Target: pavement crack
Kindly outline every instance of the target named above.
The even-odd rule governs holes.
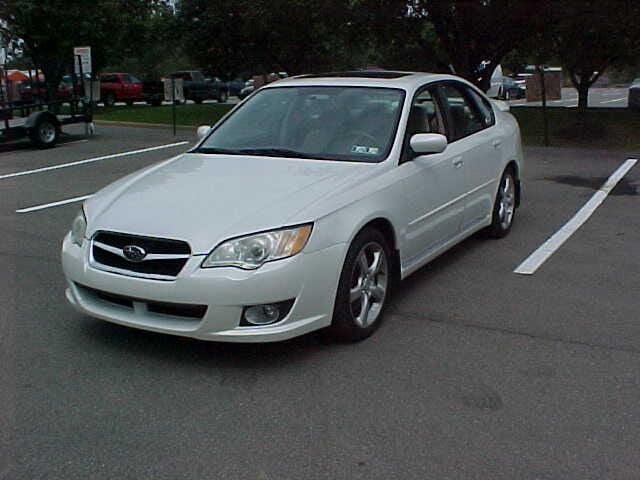
[[[418,313],[412,312],[396,311],[388,313],[392,316],[400,316],[413,319],[424,320],[440,324],[470,328],[492,332],[514,335],[525,337],[535,340],[539,340],[579,346],[610,351],[636,354],[640,354],[640,349],[629,347],[614,347],[601,344],[587,342],[548,335],[540,335],[506,328],[486,326],[468,322],[460,321],[453,322],[445,320],[430,318]]]

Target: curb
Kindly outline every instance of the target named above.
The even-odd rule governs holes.
[[[95,125],[114,126],[130,127],[153,128],[162,128],[171,129],[173,125],[169,124],[148,123],[142,122],[116,121],[100,120],[94,120]],[[176,125],[176,129],[181,130],[193,130],[197,129],[197,126],[185,125]]]

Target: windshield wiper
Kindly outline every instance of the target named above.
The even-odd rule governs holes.
[[[214,154],[241,155],[271,156],[276,157],[296,158],[319,159],[329,160],[326,156],[317,155],[283,148],[276,148],[272,147],[264,148],[254,148],[232,149],[209,147],[203,146],[194,151],[195,153]]]
[[[210,147],[205,147],[203,146],[194,151],[196,153],[213,154],[220,154],[239,155],[245,153],[241,150],[235,149],[230,149]]]
[[[325,156],[312,154],[306,152],[302,152],[294,150],[282,148],[250,148],[248,149],[242,149],[238,150],[240,153],[250,155],[259,155],[280,157],[295,158],[327,159]]]

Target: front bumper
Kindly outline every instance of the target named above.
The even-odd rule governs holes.
[[[265,342],[285,340],[330,325],[336,290],[347,246],[340,244],[311,253],[301,253],[291,258],[269,263],[254,271],[246,271],[235,268],[199,268],[204,256],[192,256],[174,281],[160,281],[106,272],[90,266],[88,260],[88,241],[79,247],[71,242],[68,234],[62,244],[62,265],[68,284],[66,296],[70,303],[81,312],[100,319],[136,328],[206,340],[230,342]],[[285,318],[272,325],[257,327],[239,327],[243,306],[278,302],[295,298],[294,305]],[[206,305],[206,312],[201,319],[153,312],[147,307],[145,301],[189,305]],[[135,300],[133,308],[104,300],[91,292],[99,291]]]

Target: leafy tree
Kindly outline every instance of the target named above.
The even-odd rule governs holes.
[[[600,0],[561,0],[554,2],[554,18],[550,25],[555,33],[555,51],[569,74],[571,80],[579,95],[578,108],[581,113],[588,108],[588,93],[590,88],[609,67],[626,65],[636,61],[640,53],[640,3],[636,0],[616,0],[604,2]]]
[[[415,13],[432,24],[448,60],[456,73],[475,83],[485,91],[489,88],[491,76],[504,57],[532,34],[543,27],[539,13],[545,8],[549,0],[541,0],[534,2],[527,0],[415,0]]]
[[[50,89],[56,88],[62,76],[71,70],[74,62],[72,51],[74,46],[91,46],[94,71],[98,71],[106,64],[120,60],[135,51],[139,42],[143,24],[154,10],[165,4],[165,0],[94,0],[90,2],[83,0],[3,0],[0,4],[0,15],[7,23],[7,28],[13,36],[24,39],[25,55],[31,59],[36,67],[43,71]]]
[[[306,0],[183,0],[179,5],[179,16],[185,36],[186,49],[205,70],[230,74],[241,72],[265,73],[284,70],[290,73],[303,73],[334,68],[345,63],[349,53],[344,41],[350,12],[348,0],[328,0],[321,2]]]
[[[417,11],[417,2],[412,2],[393,0],[354,0],[351,6],[352,12],[348,40],[355,63],[366,65],[378,65],[388,69],[424,71],[440,71],[447,70],[447,58],[439,47],[439,43],[432,24],[425,21],[423,12]]]

